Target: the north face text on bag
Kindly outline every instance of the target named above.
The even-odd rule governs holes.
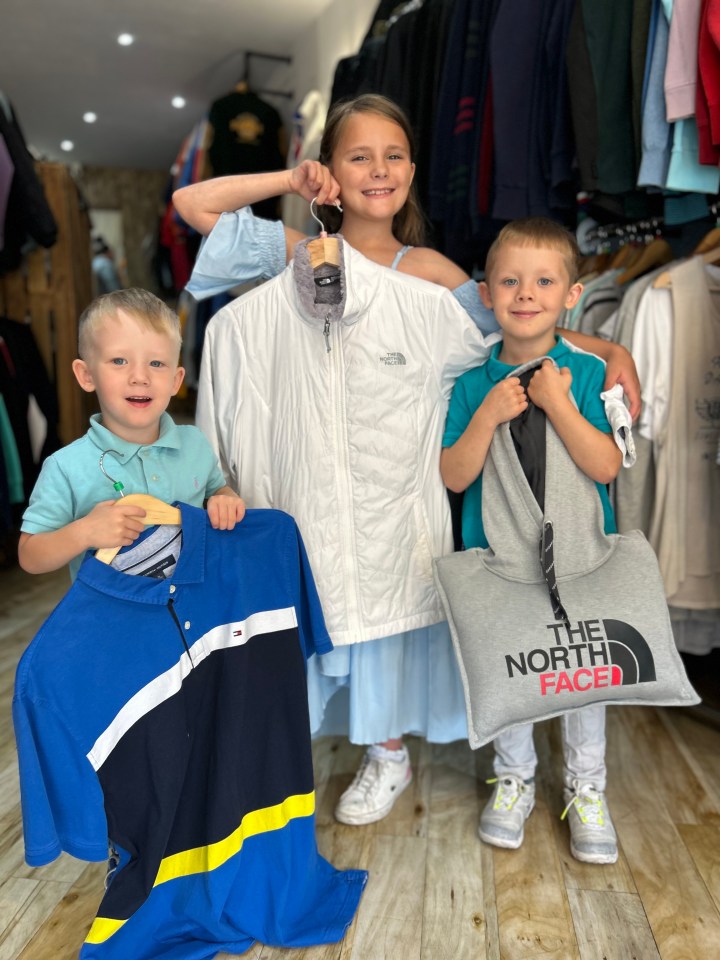
[[[590,690],[652,681],[656,680],[654,660],[649,646],[640,633],[628,624],[617,619],[579,621],[573,626],[561,623],[546,624],[546,636],[538,647],[505,656],[508,679],[536,675],[540,694],[580,693]]]

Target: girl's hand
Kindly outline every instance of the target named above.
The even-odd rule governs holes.
[[[290,176],[291,190],[309,202],[317,197],[317,204],[325,204],[334,205],[340,193],[340,186],[331,174],[330,169],[318,161],[306,160],[292,170]]]
[[[234,529],[235,525],[243,519],[246,509],[244,501],[236,495],[216,494],[208,498],[207,505],[207,510],[211,525],[214,529],[229,530]]]
[[[483,411],[482,416],[495,426],[513,419],[527,409],[528,403],[525,391],[517,377],[510,377],[501,381],[489,391],[479,409]]]

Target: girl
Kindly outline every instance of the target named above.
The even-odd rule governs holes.
[[[277,271],[293,256],[295,244],[306,237],[296,230],[251,218],[247,211],[224,213],[273,196],[294,193],[322,205],[320,216],[329,232],[337,230],[341,221],[344,240],[371,261],[449,288],[477,321],[489,319],[481,306],[475,282],[439,252],[423,247],[423,219],[413,188],[414,167],[410,126],[401,111],[383,96],[367,95],[333,107],[329,113],[321,147],[320,162],[306,161],[293,170],[215,179],[178,190],[172,198],[180,215],[203,234],[214,233],[201,251],[189,290],[210,292]],[[341,648],[309,663],[310,701],[321,704],[316,713],[325,717],[325,727],[314,732],[330,732],[332,708],[324,711],[336,689],[350,687],[350,739],[360,743],[372,743],[352,784],[341,797],[334,815],[343,823],[366,824],[383,818],[413,777],[401,734],[412,731],[438,743],[466,737],[465,705],[446,623],[440,624]],[[608,359],[608,380],[625,384],[635,406],[639,388],[630,354],[613,345],[574,335],[580,345],[595,347]],[[285,247],[277,256],[277,242]]]

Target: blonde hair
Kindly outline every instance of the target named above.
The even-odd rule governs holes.
[[[538,248],[543,247],[555,250],[563,256],[571,284],[576,283],[578,276],[580,251],[575,237],[567,228],[556,222],[544,217],[530,217],[510,222],[503,227],[488,251],[485,266],[486,279],[490,276],[500,249],[507,245]]]
[[[107,318],[115,318],[120,310],[132,316],[143,327],[168,336],[177,345],[178,357],[182,343],[179,319],[176,313],[155,295],[141,288],[127,288],[102,295],[93,300],[80,316],[78,327],[78,351],[80,359],[87,360],[92,350],[92,340],[95,333]]]
[[[336,102],[329,110],[320,146],[319,161],[331,168],[333,153],[337,147],[348,119],[355,114],[370,113],[380,116],[398,125],[406,136],[409,145],[410,161],[414,161],[414,137],[410,123],[406,115],[399,106],[389,99],[379,94],[364,94],[350,100]],[[401,210],[393,218],[392,233],[401,243],[416,246],[425,245],[426,222],[413,181],[407,199]],[[338,232],[341,226],[342,216],[335,206],[323,205],[319,214],[328,232]]]

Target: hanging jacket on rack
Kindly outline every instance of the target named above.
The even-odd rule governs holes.
[[[59,411],[55,389],[49,378],[30,325],[0,316],[0,393],[4,398],[16,441],[21,463],[26,500],[37,478],[42,461],[61,446],[58,430]],[[28,415],[31,398],[35,400],[46,421],[46,432],[38,455],[34,454]]]
[[[693,257],[671,267],[672,338],[664,338],[662,345],[669,356],[666,415],[662,424],[656,424],[654,431],[657,485],[649,538],[657,553],[671,605],[693,609],[720,609],[720,478],[714,461],[720,432],[718,416],[720,337],[717,309],[709,290],[711,280],[701,257]]]
[[[236,90],[214,101],[210,108],[208,119],[212,132],[212,138],[207,152],[213,176],[255,173],[285,169],[282,120],[276,109],[251,90],[242,82]],[[277,215],[277,202],[271,198],[253,204],[253,211],[259,216],[271,218]]]
[[[24,136],[12,107],[8,115],[0,101],[0,135],[4,140],[14,168],[14,173],[8,197],[5,218],[4,245],[0,251],[0,276],[17,268],[21,262],[23,248],[30,240],[44,247],[51,247],[57,240],[57,226],[34,168],[34,161],[27,148]]]

